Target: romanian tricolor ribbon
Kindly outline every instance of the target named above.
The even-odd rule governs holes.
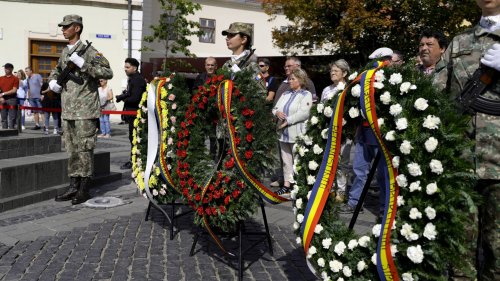
[[[397,197],[399,190],[396,183],[397,171],[392,164],[392,156],[389,151],[382,138],[378,122],[376,111],[375,99],[374,95],[375,91],[373,85],[375,81],[375,73],[381,68],[388,64],[387,63],[377,62],[373,68],[361,74],[361,92],[360,99],[361,109],[369,124],[377,140],[380,149],[384,158],[379,161],[385,161],[389,183],[385,185],[386,192],[384,216],[381,223],[381,229],[377,249],[377,268],[380,280],[384,281],[389,280],[400,280],[391,254],[390,239],[392,226],[394,222],[397,206]]]

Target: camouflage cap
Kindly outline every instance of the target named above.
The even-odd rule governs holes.
[[[227,29],[222,31],[222,35],[225,36],[228,34],[234,34],[241,33],[246,35],[250,37],[252,37],[253,26],[251,24],[239,22],[235,22],[229,25],[231,26]]]
[[[63,21],[57,25],[60,26],[67,26],[73,23],[77,23],[81,25],[83,25],[82,18],[81,16],[74,14],[70,14],[72,15],[68,15],[64,16]]]

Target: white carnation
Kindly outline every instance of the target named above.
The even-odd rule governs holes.
[[[337,255],[341,256],[344,252],[344,250],[345,250],[347,246],[346,245],[343,241],[341,241],[337,243],[334,248],[334,252],[338,254]]]
[[[348,243],[348,247],[351,251],[352,250],[356,247],[358,246],[358,241],[355,239],[353,239],[349,241]]]
[[[417,182],[412,182],[409,186],[409,188],[410,192],[419,191],[421,190],[420,181],[415,181]]]
[[[411,273],[403,273],[402,276],[403,281],[414,281],[414,279]]]
[[[354,72],[350,75],[348,76],[348,80],[350,80],[350,81],[355,79],[358,75],[358,72],[356,71]]]
[[[317,155],[321,154],[323,151],[323,150],[319,145],[315,144],[313,147],[313,153]]]
[[[310,175],[308,175],[307,178],[307,184],[309,185],[313,185],[315,183],[316,179],[314,176]]]
[[[332,239],[330,238],[326,238],[322,240],[322,245],[324,249],[329,249],[329,247],[330,247],[332,243]]]
[[[415,177],[418,176],[422,175],[422,172],[419,164],[413,162],[409,164],[407,164],[408,171],[410,174],[411,175]]]
[[[399,195],[397,198],[397,206],[400,207],[398,206],[403,206],[405,204],[405,200],[404,200],[403,196]]]
[[[428,100],[427,100],[423,98],[419,98],[415,101],[414,106],[415,108],[420,111],[424,111],[428,106]]]
[[[392,163],[393,167],[397,169],[399,166],[400,161],[400,157],[398,156],[394,156],[392,159]]]
[[[402,83],[402,75],[399,73],[394,73],[390,76],[389,80],[389,83],[393,85],[394,85]]]
[[[318,266],[320,267],[324,267],[325,265],[325,260],[323,258],[319,258],[317,261]]]
[[[318,119],[316,116],[312,116],[310,120],[310,124],[314,125],[318,123],[319,120]]]
[[[329,130],[328,128],[323,130],[322,129],[321,135],[323,139],[327,139],[328,137]]]
[[[296,218],[297,218],[297,222],[300,223],[302,223],[304,218],[304,215],[302,214],[298,214]]]
[[[383,125],[385,121],[383,118],[379,118],[378,120],[377,118],[377,122],[379,127],[383,126]]]
[[[424,211],[425,211],[426,215],[428,218],[428,219],[432,220],[436,217],[436,213],[435,209],[429,206],[427,207],[426,207]]]
[[[349,110],[349,115],[351,118],[355,118],[359,116],[359,112],[360,113],[358,108],[352,107]]]
[[[360,85],[358,84],[354,86],[353,86],[351,90],[351,92],[352,96],[356,97],[360,97],[361,89]]]
[[[302,198],[300,198],[296,200],[295,205],[297,209],[301,209],[303,205],[303,201]]]
[[[406,187],[408,183],[407,180],[406,176],[403,174],[401,174],[397,176],[396,179],[397,182],[400,187]]]
[[[423,236],[429,240],[435,240],[436,238],[437,233],[435,225],[434,225],[431,223],[427,223],[424,229]]]
[[[443,167],[441,161],[434,159],[432,159],[429,165],[429,168],[430,166],[432,172],[437,174],[439,175],[443,173]]]
[[[397,245],[392,245],[390,246],[391,252],[391,256],[394,257],[396,256],[394,255],[398,252]]]
[[[380,82],[374,82],[373,87],[377,89],[381,89],[384,88],[384,84]]]
[[[394,116],[395,116],[399,115],[402,111],[403,109],[401,105],[399,104],[395,104],[390,106],[389,113]]]
[[[411,234],[413,234],[413,230],[412,226],[407,223],[406,223],[401,227],[400,234],[403,236],[408,240],[410,241]]]
[[[433,115],[429,115],[424,119],[423,126],[424,127],[430,129],[438,129],[441,122],[439,117],[437,117]]]
[[[372,263],[375,265],[377,265],[377,255],[378,254],[374,253],[371,258]]]
[[[426,187],[426,193],[429,195],[431,195],[437,192],[438,190],[437,184],[435,182],[428,184]]]
[[[313,246],[311,246],[308,251],[308,255],[312,256],[313,255],[317,253],[317,249]]]
[[[300,244],[299,245],[303,242],[302,241],[300,237],[297,237],[296,240],[296,244]]]
[[[404,140],[400,146],[400,150],[402,153],[406,155],[410,154],[412,149],[413,149],[413,147],[409,141],[405,140]]]
[[[411,84],[410,82],[403,82],[400,87],[401,95],[408,92],[410,90]]]
[[[305,144],[309,146],[313,144],[313,141],[311,137],[307,135],[304,135],[302,138]]]
[[[389,92],[387,91],[383,93],[380,97],[381,102],[386,105],[388,105],[391,101],[391,96]]]
[[[414,220],[422,218],[422,213],[416,208],[411,208],[410,211],[409,217]]]
[[[336,273],[340,271],[342,269],[343,265],[340,261],[336,260],[334,260],[329,262],[329,266],[332,271]]]
[[[362,260],[357,263],[357,268],[358,272],[362,272],[363,270],[367,268],[367,267],[366,263]]]
[[[360,237],[358,240],[358,242],[359,246],[363,247],[367,247],[369,243],[370,239],[370,237],[365,235],[365,236]]]
[[[317,224],[314,230],[314,233],[319,234],[322,232],[323,228],[321,224]]]
[[[344,276],[349,277],[353,276],[352,275],[352,271],[348,266],[344,266],[342,271],[343,271]]]
[[[411,246],[407,248],[407,255],[410,260],[414,263],[418,264],[422,262],[424,257],[423,254],[423,252],[420,245],[416,245],[418,246]]]
[[[300,224],[296,222],[294,222],[293,225],[293,229],[296,230],[300,228]]]
[[[345,88],[346,84],[343,82],[339,82],[336,87],[337,91],[343,91]]]
[[[438,140],[433,137],[430,137],[425,143],[425,147],[427,151],[431,153],[436,149],[438,144]]]
[[[331,107],[329,106],[328,106],[324,108],[323,113],[326,117],[331,117],[333,113],[333,111]]]
[[[396,129],[401,130],[405,130],[408,126],[408,122],[406,118],[398,118],[396,121]]]
[[[385,139],[388,141],[394,141],[395,139],[395,132],[396,131],[392,130],[388,132],[387,132],[385,136]]]
[[[308,167],[309,169],[313,171],[317,169],[319,165],[318,164],[316,161],[312,160],[310,162],[309,160]]]
[[[324,107],[323,103],[319,103],[316,108],[318,113],[322,113],[322,112],[324,108]]]
[[[379,237],[380,235],[381,228],[381,224],[377,224],[373,226],[372,229],[372,233],[375,237]]]
[[[375,74],[375,79],[377,82],[381,82],[385,81],[386,77],[385,78],[383,69],[378,70]]]

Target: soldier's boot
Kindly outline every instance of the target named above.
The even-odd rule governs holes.
[[[88,191],[89,187],[90,179],[90,177],[85,177],[81,178],[80,184],[77,192],[71,203],[74,205],[83,203],[84,202],[91,198],[91,197]]]
[[[64,193],[55,197],[55,201],[59,201],[57,202],[64,201],[68,201],[73,199],[77,192],[80,181],[81,178],[77,177],[70,177],[70,184],[67,189]]]

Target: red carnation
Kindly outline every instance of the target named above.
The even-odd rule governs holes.
[[[251,120],[247,120],[246,119],[245,124],[246,129],[251,129],[253,126],[253,121]]]
[[[212,83],[216,83],[218,78],[217,76],[213,76],[212,79],[211,83],[212,81]],[[215,85],[211,85],[211,87],[213,86]]]
[[[232,179],[228,176],[227,175],[224,179],[224,181],[227,185],[230,181]]]
[[[186,181],[182,180],[180,182],[181,187],[184,187],[186,185]],[[187,192],[187,189],[186,190]],[[184,193],[184,190],[183,191]]]
[[[185,150],[178,150],[177,152],[177,156],[181,158],[183,158],[187,156],[187,154]]]
[[[237,187],[242,188],[244,187],[244,183],[241,181],[237,180],[236,183]]]
[[[207,215],[211,215],[211,210],[209,206],[206,210],[205,208],[205,212]]]
[[[213,215],[217,215],[217,208],[216,207],[212,207],[210,208]]]
[[[203,103],[199,103],[198,106],[199,109],[205,109],[205,104]]]
[[[198,215],[201,215],[199,216],[203,215],[203,206],[202,208],[201,206],[197,208]]]
[[[238,145],[240,144],[241,140],[241,138],[239,137],[235,137],[234,140],[235,144]]]
[[[220,74],[222,75],[217,76],[217,80],[220,81],[222,81],[224,77],[224,75]]]
[[[225,197],[224,201],[225,205],[228,205],[230,201],[230,196],[229,195]]]
[[[234,161],[235,163],[234,157],[231,157],[230,160],[225,163],[225,167],[228,169],[230,169],[234,167]]]
[[[220,179],[224,176],[223,175],[221,171],[218,171],[217,178]]]
[[[217,199],[220,197],[220,194],[218,190],[215,190],[213,194],[213,196],[216,200]]]
[[[240,96],[239,99],[241,103],[242,101],[242,103],[246,101],[246,100],[245,96]]]
[[[189,190],[187,188],[183,188],[183,192],[182,190],[183,195],[187,196],[189,194]]]
[[[208,188],[209,188],[210,191],[213,191],[215,188],[213,184],[209,184]]]
[[[207,204],[209,202],[208,198],[205,197],[203,200],[203,204]]]
[[[233,93],[235,97],[238,97],[240,94],[240,92],[238,88],[236,88]]]
[[[178,137],[179,139],[184,137],[183,133],[180,131],[178,133]]]
[[[235,199],[240,195],[240,191],[237,189],[232,192],[232,195]]]
[[[221,214],[223,214],[227,211],[226,210],[224,206],[219,206],[219,210]]]
[[[194,183],[194,179],[193,178],[189,178],[188,181],[189,186],[192,186]]]
[[[186,124],[183,120],[180,124],[181,126],[181,128],[186,129]]]
[[[190,119],[186,122],[188,122],[188,125],[193,125],[193,121],[194,120]]]
[[[246,140],[246,141],[250,143],[251,142],[253,141],[253,136],[250,132],[248,135],[247,133]]]
[[[201,196],[198,192],[195,196],[195,200],[198,201],[202,200],[201,199]]]
[[[252,158],[253,156],[253,151],[249,150],[245,152],[245,158],[248,160]]]

